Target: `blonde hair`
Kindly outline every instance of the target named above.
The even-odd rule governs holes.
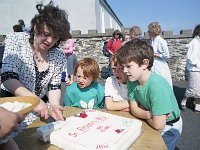
[[[130,38],[132,39],[137,38],[141,36],[141,30],[139,26],[134,26],[130,29],[129,34]]]
[[[93,59],[91,58],[84,58],[78,62],[75,69],[74,74],[76,77],[78,67],[82,67],[80,68],[83,69],[83,74],[85,77],[92,76],[93,80],[98,80],[99,78],[100,71],[98,63]]]
[[[151,33],[152,33],[157,36],[160,35],[161,31],[161,27],[159,23],[160,22],[153,22],[149,24],[148,28],[148,32]]]

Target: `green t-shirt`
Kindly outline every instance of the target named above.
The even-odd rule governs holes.
[[[138,81],[133,81],[135,82],[128,81],[127,86],[128,90],[128,94],[130,101],[135,101],[139,103],[145,109],[151,112],[153,116],[157,116],[166,114],[170,113],[170,117],[166,120],[169,121],[173,120],[180,116],[180,110],[178,106],[178,104],[173,91],[171,87],[167,81],[164,78],[157,74],[153,72],[151,72],[151,74],[149,78],[143,86],[140,86]]]
[[[92,109],[103,108],[104,106],[104,85],[103,87],[100,83],[96,82],[93,81],[89,86],[84,88],[80,88],[77,83],[77,82],[72,83],[71,85],[66,88],[64,99],[64,106],[70,106],[84,108],[94,108]]]

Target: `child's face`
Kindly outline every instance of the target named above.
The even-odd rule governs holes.
[[[116,78],[118,81],[118,82],[123,83],[127,83],[127,77],[125,73],[123,71],[123,66],[119,65],[121,64],[114,65],[114,63],[111,63],[111,67],[112,67],[113,74]]]
[[[140,66],[136,63],[133,61],[132,61],[129,63],[123,64],[124,69],[123,70],[124,72],[127,76],[128,80],[132,81],[136,81],[136,80],[140,81],[141,80],[143,76],[144,70],[146,67],[147,66],[142,65]]]
[[[85,77],[83,73],[83,69],[80,67],[78,67],[77,70],[76,77],[78,85],[80,88],[84,88],[90,85],[93,80],[92,76]]]

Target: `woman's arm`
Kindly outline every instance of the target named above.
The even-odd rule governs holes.
[[[112,53],[111,48],[113,43],[113,39],[111,38],[108,42],[106,46],[106,50],[111,54],[113,54],[113,51]]]

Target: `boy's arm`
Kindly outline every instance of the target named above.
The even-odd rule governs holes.
[[[152,118],[152,113],[151,115],[150,111],[147,111],[139,107],[138,103],[134,101],[131,101],[130,104],[131,112],[133,116],[143,119],[147,119],[147,120]]]
[[[152,115],[150,111],[147,111],[138,106],[137,102],[130,102],[131,112],[134,116],[139,118],[146,119],[149,124],[155,129],[160,130],[164,129],[164,128],[166,124],[166,120],[168,116],[169,115],[153,116]]]
[[[153,116],[153,118],[151,119],[147,119],[147,122],[155,129],[159,130],[163,130],[166,124],[167,115],[162,115],[160,116]]]
[[[120,101],[112,101],[114,100],[110,97],[105,97],[105,102],[107,111],[108,110],[121,110],[125,109],[126,111],[126,108],[129,108],[129,102],[127,101],[122,101],[124,102]]]

